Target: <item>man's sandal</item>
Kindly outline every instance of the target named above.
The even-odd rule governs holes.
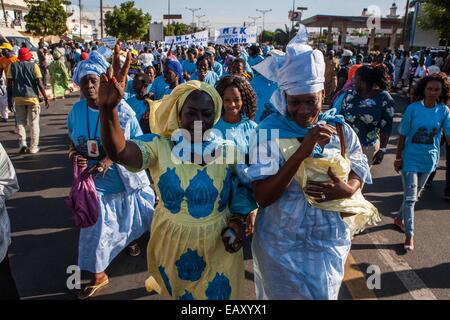
[[[93,296],[97,292],[101,289],[105,287],[109,284],[109,278],[107,277],[104,281],[98,284],[94,285],[87,285],[84,289],[80,291],[78,295],[78,299],[83,300],[87,299]]]

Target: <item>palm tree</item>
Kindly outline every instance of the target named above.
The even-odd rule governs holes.
[[[274,39],[277,44],[280,45],[286,46],[289,42],[295,35],[298,31],[298,27],[294,26],[295,27],[291,30],[285,23],[285,30],[283,30],[279,28],[275,30]]]

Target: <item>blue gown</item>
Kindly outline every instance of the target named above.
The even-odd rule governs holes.
[[[154,98],[155,100],[159,100],[163,98],[166,95],[170,94],[172,91],[169,84],[165,82],[163,75],[161,75],[156,78],[155,79],[150,89],[150,92],[154,94]]]
[[[277,111],[270,102],[270,99],[273,93],[277,88],[277,84],[267,79],[260,74],[256,73],[250,83],[256,94],[257,98],[257,109],[255,117],[255,122],[259,123],[265,118],[272,113]]]
[[[95,225],[80,229],[78,264],[81,269],[94,273],[103,272],[117,255],[133,241],[142,236],[150,227],[154,209],[155,197],[146,173],[142,171],[137,173],[130,172],[118,164],[113,164],[104,176],[100,175],[93,177],[98,196],[99,219]],[[101,143],[100,134],[100,122],[97,126],[98,111],[87,107],[87,100],[79,100],[72,108],[68,116],[68,126],[69,136],[79,153],[87,158],[87,140],[92,139],[97,140],[101,159],[106,155]],[[126,137],[134,138],[143,135],[133,111],[123,99],[117,108],[121,125]],[[99,162],[95,159],[91,159],[87,162],[90,167]],[[89,138],[88,131],[88,116],[89,118]]]

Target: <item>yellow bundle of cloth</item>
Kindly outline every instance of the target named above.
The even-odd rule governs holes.
[[[328,211],[339,212],[345,216],[344,220],[350,229],[352,238],[356,234],[362,232],[367,225],[374,225],[381,220],[377,208],[371,203],[365,199],[360,188],[352,197],[321,202],[318,202],[304,192],[304,195],[309,204],[317,208]],[[322,182],[331,181],[328,172],[330,167],[335,176],[345,182],[348,182],[348,177],[351,170],[351,165],[350,160],[340,154],[334,157],[315,158],[309,157],[304,160],[297,171],[294,177],[304,191],[308,181]],[[283,155],[286,160],[290,158],[300,145],[297,139],[279,139],[277,142]]]

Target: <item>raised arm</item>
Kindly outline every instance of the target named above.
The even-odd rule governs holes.
[[[129,141],[126,141],[119,120],[118,113],[116,109],[124,94],[124,89],[126,85],[127,74],[130,66],[131,56],[129,51],[127,59],[123,67],[121,69],[119,60],[120,46],[117,44],[114,51],[113,62],[113,67],[109,68],[107,74],[101,76],[100,83],[98,103],[99,107],[99,114],[101,125],[101,135],[102,143],[109,158],[116,163],[134,168],[141,168],[143,163],[142,153],[137,145]]]

